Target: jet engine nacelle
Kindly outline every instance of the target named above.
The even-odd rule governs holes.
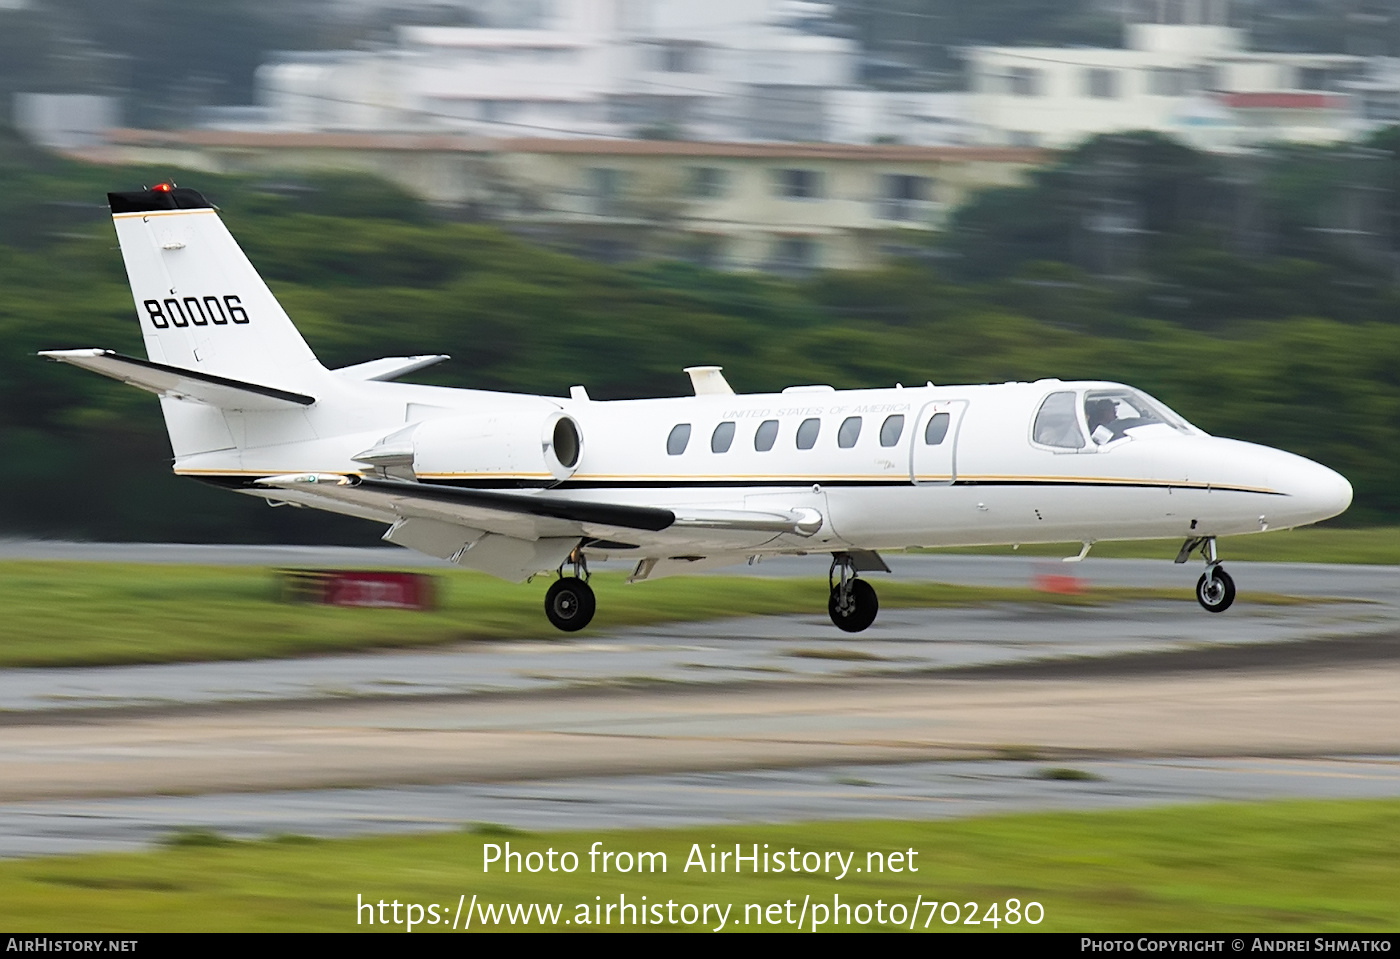
[[[418,425],[411,435],[413,473],[420,479],[442,478],[485,479],[502,476],[561,481],[572,475],[580,462],[583,450],[582,432],[576,419],[562,411],[527,410],[462,415],[429,420]]]

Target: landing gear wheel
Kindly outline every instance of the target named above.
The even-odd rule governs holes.
[[[1231,606],[1235,598],[1236,590],[1232,577],[1217,565],[1201,575],[1196,587],[1196,594],[1198,601],[1203,608],[1213,613],[1223,612]]]
[[[878,612],[878,598],[876,592],[870,584],[860,579],[852,579],[848,583],[849,594],[844,609],[840,602],[840,586],[832,588],[829,601],[829,614],[832,621],[841,630],[854,633],[867,629],[874,621]]]
[[[593,590],[583,579],[576,577],[563,577],[552,584],[545,596],[545,612],[551,624],[562,631],[571,632],[580,630],[589,624],[596,610],[596,599]]]

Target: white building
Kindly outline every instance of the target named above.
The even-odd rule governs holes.
[[[1373,57],[1368,60],[1364,74],[1346,82],[1342,86],[1353,98],[1355,111],[1362,129],[1369,131],[1392,125],[1400,124],[1400,58],[1390,57]]]
[[[1230,26],[1228,0],[1138,0],[1125,20],[1125,48],[976,47],[967,52],[976,141],[987,144],[1066,148],[1091,135],[1124,130],[1153,130],[1178,137],[1203,149],[1230,150],[1278,140],[1324,143],[1348,139],[1359,129],[1345,84],[1361,72],[1364,61],[1356,56],[1247,51],[1243,31]]]
[[[258,71],[258,86],[271,128],[293,131],[452,131],[494,136],[594,137],[648,135],[696,139],[821,140],[833,124],[831,92],[854,87],[858,51],[853,41],[840,36],[829,4],[789,0],[557,0],[536,5],[528,27],[402,27],[392,48],[360,52],[286,54]]]
[[[246,175],[283,175],[309,171],[351,170],[383,177],[437,205],[470,209],[523,234],[601,259],[684,258],[720,269],[801,272],[813,269],[870,268],[892,257],[927,252],[927,237],[943,229],[949,214],[979,189],[1022,185],[1048,158],[1044,151],[1005,148],[789,143],[729,143],[533,137],[492,140],[474,136],[398,133],[113,130],[106,145],[80,154],[97,161]]]

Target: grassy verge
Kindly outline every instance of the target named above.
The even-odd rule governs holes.
[[[578,931],[579,907],[612,902],[662,904],[731,903],[727,929],[755,931],[760,905],[766,929],[793,930],[769,919],[769,905],[793,902],[770,915],[796,918],[803,901],[832,907],[837,894],[846,905],[903,903],[906,917],[917,899],[954,902],[965,920],[974,901],[981,919],[994,901],[1004,916],[1008,899],[1041,903],[1043,922],[1000,926],[1000,931],[1331,931],[1392,930],[1400,924],[1400,801],[1326,801],[1193,806],[1123,812],[1032,814],[947,822],[861,822],[528,834],[492,829],[426,836],[323,841],[301,839],[223,844],[210,833],[186,833],[181,844],[150,853],[0,862],[0,924],[14,931],[219,931],[223,930],[402,931],[404,926],[369,924],[357,901],[433,904],[446,920],[433,924],[426,908],[417,932],[449,929],[458,902],[561,904],[558,928]],[[855,853],[848,875],[684,871],[694,844],[708,861],[712,842],[716,852],[740,846],[778,851]],[[503,873],[498,863],[483,873],[483,844],[509,844],[512,852],[575,852],[577,872]],[[665,852],[667,873],[590,872],[588,851],[596,841],[601,851]],[[876,862],[866,854],[900,852],[918,871],[854,873]],[[929,929],[992,932],[992,925],[947,925],[935,917]],[[718,926],[714,912],[690,929]],[[483,928],[481,913],[473,913],[473,928]],[[915,928],[929,917],[924,907]]]
[[[1219,542],[1222,557],[1228,560],[1393,565],[1400,565],[1400,527],[1346,528],[1314,526],[1300,529],[1222,538]],[[1131,542],[1100,543],[1094,546],[1091,555],[1097,558],[1128,558],[1173,559],[1182,543],[1180,539]],[[1012,547],[985,547],[927,551],[937,553],[1063,557],[1078,554],[1081,543],[1028,545],[1013,551]]]
[[[285,657],[362,649],[404,648],[503,638],[560,638],[542,614],[543,581],[520,586],[463,570],[435,573],[442,604],[432,612],[299,605],[280,601],[274,572],[261,568],[47,562],[0,563],[0,667],[96,665]],[[599,609],[591,633],[627,626],[750,615],[804,613],[824,616],[828,597],[824,580],[763,579],[755,577],[694,577],[628,586],[620,573],[594,576]],[[1031,602],[1086,605],[1135,599],[1191,600],[1191,590],[1100,589],[1066,597],[1025,588],[970,587],[888,581],[879,584],[881,604],[888,607],[966,606],[992,602]],[[1251,595],[1249,601],[1287,603],[1289,598]]]

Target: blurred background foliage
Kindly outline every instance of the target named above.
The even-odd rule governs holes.
[[[446,351],[454,360],[421,375],[423,383],[563,394],[579,382],[597,399],[687,394],[682,366],[717,363],[740,391],[774,390],[801,382],[848,387],[1066,377],[1130,382],[1156,395],[1209,432],[1290,449],[1343,471],[1358,491],[1350,522],[1393,522],[1400,517],[1400,340],[1396,196],[1400,196],[1400,134],[1391,132],[1362,147],[1277,151],[1234,165],[1147,134],[1101,138],[1064,157],[1022,189],[988,192],[957,213],[949,231],[921,255],[873,272],[820,273],[800,280],[718,273],[674,261],[608,266],[535,246],[489,225],[450,222],[379,181],[340,176],[278,181],[190,175],[178,178],[208,195],[328,367],[387,356]],[[0,535],[46,535],[109,540],[374,542],[378,528],[309,511],[277,510],[169,475],[170,455],[157,405],[150,395],[33,356],[38,350],[98,346],[143,355],[130,294],[104,201],[106,191],[157,182],[171,171],[90,167],[35,152],[0,136],[0,367]]]

